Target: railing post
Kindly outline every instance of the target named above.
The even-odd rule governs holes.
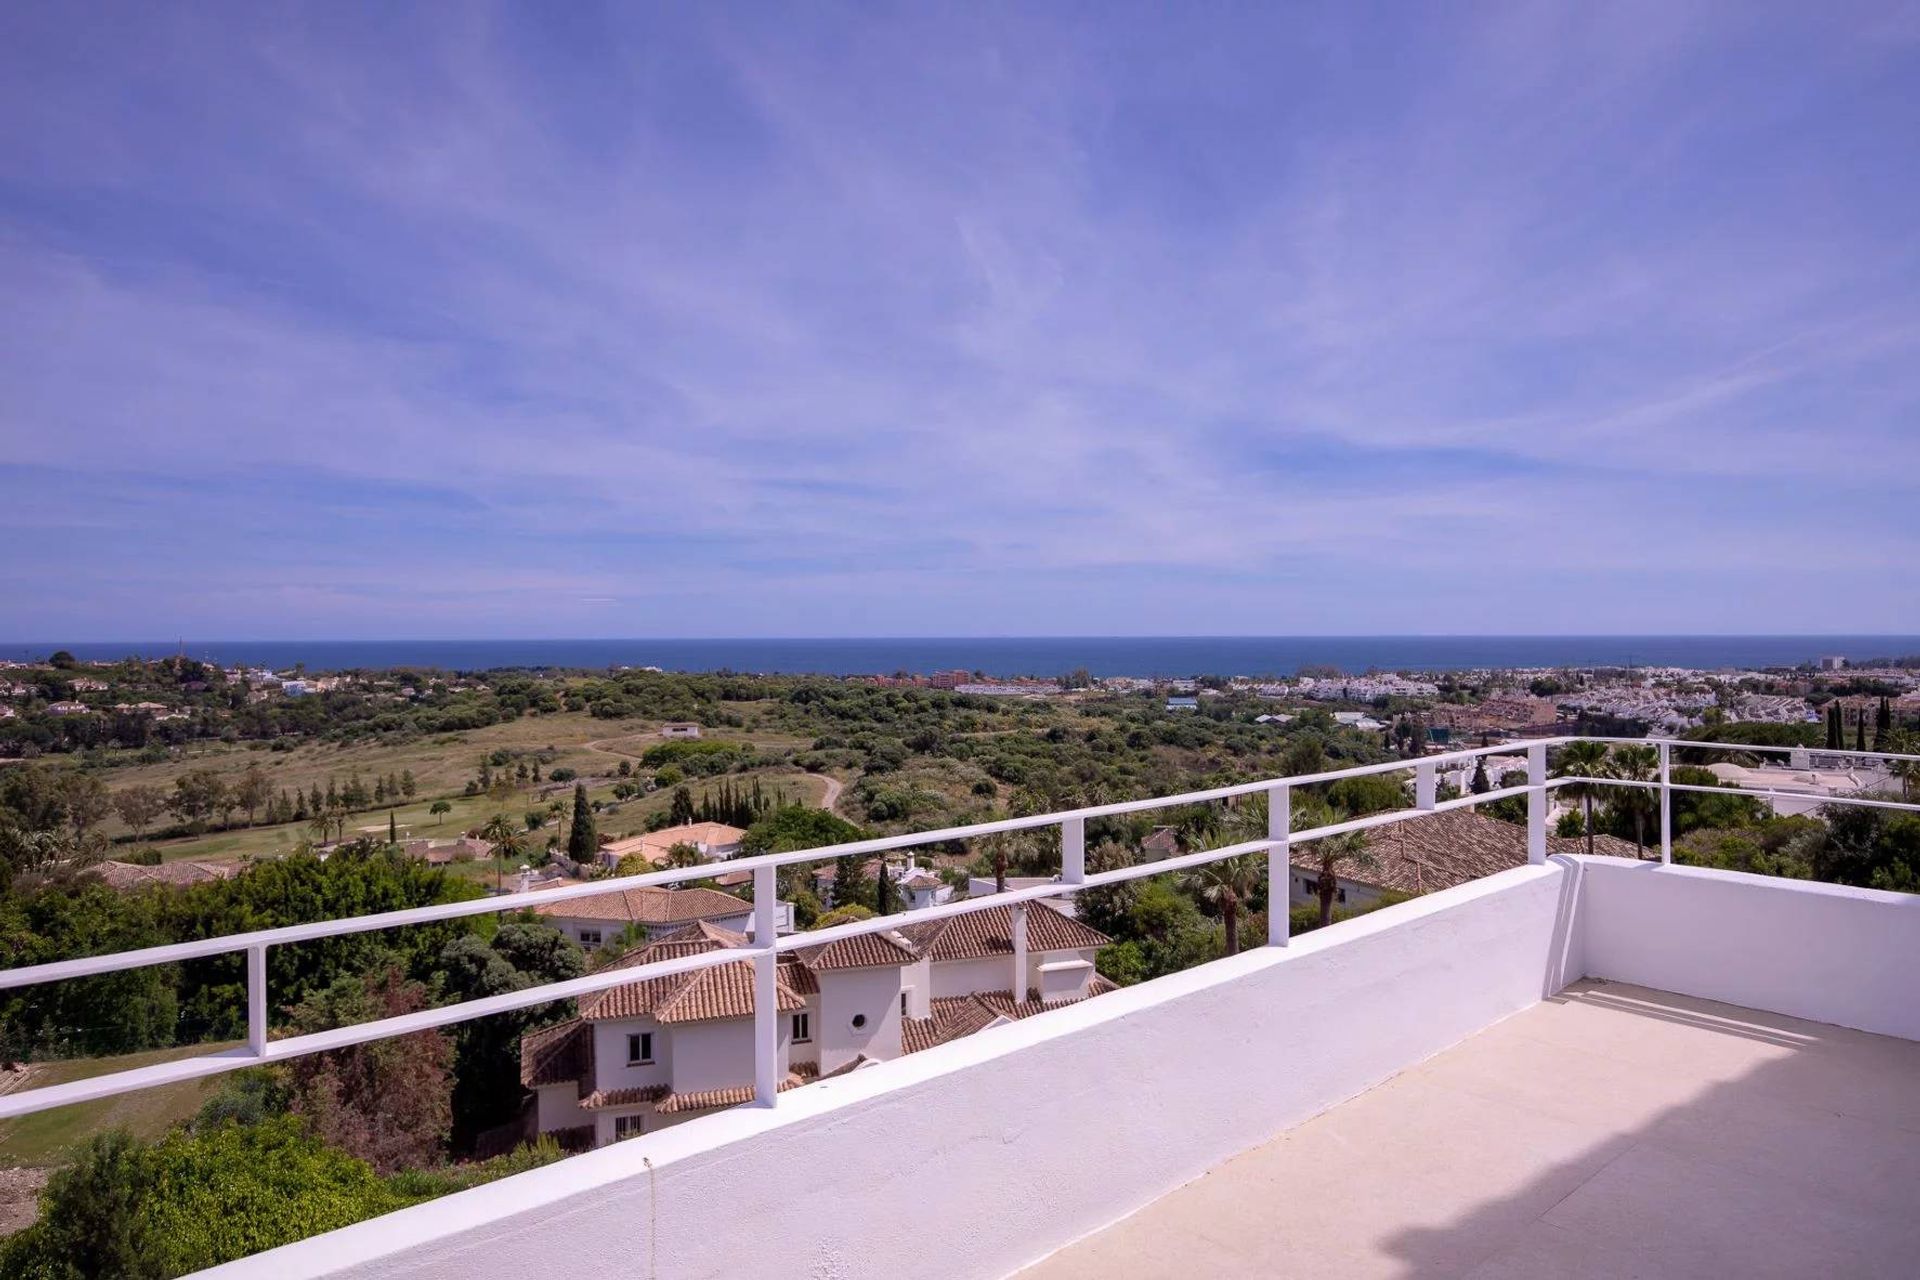
[[[1663,742],[1658,745],[1660,794],[1660,825],[1661,859],[1663,865],[1672,863],[1672,828],[1670,760],[1671,749],[1669,743]]]
[[[1431,811],[1437,803],[1437,768],[1431,761],[1423,761],[1416,765],[1416,803],[1418,808]]]
[[[1012,969],[1009,986],[1012,1000],[1017,1004],[1025,1001],[1027,997],[1026,973],[1028,962],[1028,905],[1023,901],[1013,904],[1011,916]]]
[[[249,1050],[256,1056],[264,1056],[268,1038],[266,944],[250,946],[247,950],[248,1038]]]
[[[1064,819],[1061,824],[1061,877],[1063,884],[1083,884],[1085,877],[1085,819],[1076,817]]]
[[[1268,945],[1284,947],[1288,945],[1290,930],[1291,882],[1290,843],[1291,817],[1291,784],[1279,783],[1268,788],[1268,841]]]
[[[1528,777],[1527,816],[1527,838],[1528,860],[1531,865],[1544,865],[1546,858],[1546,828],[1548,801],[1545,785],[1547,780],[1546,749],[1545,744],[1531,744],[1527,750]]]
[[[755,1016],[754,1051],[756,1103],[763,1106],[775,1106],[779,1083],[777,975],[778,956],[775,911],[777,896],[776,870],[771,866],[759,866],[753,872],[754,896],[753,917],[755,956]]]

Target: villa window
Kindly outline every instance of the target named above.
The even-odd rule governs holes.
[[[614,1134],[616,1141],[641,1135],[644,1131],[643,1123],[644,1117],[638,1114],[617,1115],[614,1120]]]
[[[810,1025],[810,1014],[806,1012],[792,1014],[791,1039],[793,1043],[807,1043],[811,1042]]]
[[[579,931],[579,943],[584,947],[599,947],[602,943],[603,935],[600,929],[583,929]]]
[[[627,1037],[628,1065],[648,1065],[653,1063],[653,1032],[643,1032],[641,1033],[630,1033]]]

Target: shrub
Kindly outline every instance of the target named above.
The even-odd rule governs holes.
[[[194,1131],[177,1130],[153,1144],[143,1144],[121,1130],[94,1137],[73,1165],[54,1176],[43,1194],[41,1220],[0,1248],[0,1276],[21,1280],[74,1280],[110,1276],[136,1280],[165,1280],[402,1208],[408,1200],[380,1180],[371,1167],[306,1135],[297,1121],[283,1114],[253,1126],[225,1123]]]

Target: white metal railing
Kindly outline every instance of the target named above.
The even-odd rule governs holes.
[[[1661,862],[1671,862],[1671,793],[1678,791],[1810,797],[1805,793],[1674,784],[1670,775],[1673,748],[1781,754],[1810,749],[1664,739],[1623,739],[1581,735],[1481,747],[1178,794],[729,860],[726,869],[753,873],[752,944],[623,968],[325,1031],[275,1039],[268,1037],[268,948],[336,936],[533,908],[624,889],[667,885],[714,875],[714,865],[667,869],[580,884],[244,933],[0,971],[0,990],[241,952],[247,956],[248,1038],[244,1046],[0,1096],[0,1119],[453,1024],[666,976],[751,959],[755,965],[755,1091],[760,1105],[775,1105],[778,1082],[776,986],[779,954],[863,934],[1013,904],[1015,930],[1025,929],[1024,903],[1252,854],[1267,855],[1269,886],[1269,944],[1287,945],[1291,846],[1512,797],[1527,798],[1526,838],[1529,864],[1545,863],[1549,792],[1561,786],[1588,783],[1659,789]],[[776,874],[781,867],[1045,827],[1061,830],[1061,880],[781,937],[775,928]],[[1089,875],[1084,867],[1087,820],[1259,794],[1268,797],[1268,828],[1265,837]],[[1413,806],[1291,831],[1293,788],[1398,771],[1414,772]],[[1651,781],[1547,775],[1547,750],[1578,741],[1657,747],[1659,777]],[[1518,745],[1526,749],[1527,783],[1443,801],[1437,799],[1439,769],[1486,756],[1512,754]],[[1920,812],[1920,804],[1827,795],[1818,801]],[[1818,754],[1919,762],[1920,755],[1814,749]]]

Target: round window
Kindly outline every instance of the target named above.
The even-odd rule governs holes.
[[[864,1014],[856,1014],[852,1019],[852,1026],[856,1029],[861,1029],[866,1025],[867,1019]]]

